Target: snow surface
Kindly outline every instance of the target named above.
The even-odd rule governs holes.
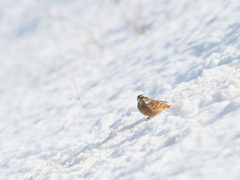
[[[240,0],[142,0],[122,1],[92,0],[78,1],[74,0],[28,1],[9,0],[1,1],[0,8],[0,110],[0,179],[36,180],[109,179],[171,179],[188,180],[199,179],[234,180],[240,179],[240,31]],[[148,121],[136,108],[136,96],[143,93],[152,98],[168,101],[173,107]],[[143,23],[146,31],[143,35],[136,32],[130,24],[140,27]],[[77,94],[75,89],[77,89],[81,102],[76,99]]]

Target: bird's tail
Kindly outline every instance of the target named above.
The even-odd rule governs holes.
[[[172,105],[165,104],[164,106],[163,104],[163,108],[166,109],[171,107]]]

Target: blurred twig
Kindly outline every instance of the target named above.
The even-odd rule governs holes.
[[[39,65],[45,69],[47,69],[49,74],[53,72],[54,72],[56,73],[60,76],[64,75],[59,71],[50,66],[45,64],[41,62],[39,62]]]
[[[86,46],[84,46],[84,44],[82,40],[81,35],[77,30],[76,33],[77,40],[81,50],[82,50],[83,55],[87,61],[88,60],[90,59],[89,56],[88,52],[86,48]]]
[[[66,17],[61,16],[57,16],[49,15],[50,16],[45,17],[53,20],[57,20],[65,22],[70,24],[83,31],[87,34],[88,34],[92,41],[96,46],[99,50],[99,51],[102,55],[103,51],[103,48],[99,41],[96,39],[92,31],[90,30],[86,27],[71,19]]]
[[[51,38],[57,50],[57,51],[62,59],[66,62],[64,63],[67,63],[67,59],[63,50],[62,49],[60,44],[57,40],[53,34],[51,34]]]
[[[72,78],[74,85],[77,97],[73,96],[74,97],[81,103],[84,108],[93,119],[94,117],[92,114],[81,100],[79,95],[75,80],[74,75],[72,72]]]
[[[90,39],[93,43],[98,49],[101,55],[102,53],[103,55],[104,50],[102,45],[95,37],[93,32],[88,28],[87,27],[80,24],[78,22],[66,17],[58,15],[59,16],[51,15],[37,17],[33,17],[32,15],[25,14],[25,16],[42,21],[51,20],[53,20],[67,23],[72,25],[83,32],[87,34],[90,38]],[[63,26],[63,24],[60,25]],[[66,31],[66,28],[65,29]]]
[[[145,22],[144,13],[143,9],[142,2],[141,0],[138,0],[138,4],[139,14],[140,18],[139,16],[140,22],[139,21],[142,33],[145,33],[146,31],[146,26]]]
[[[204,53],[206,52],[188,43],[180,38],[176,37],[176,39],[180,41],[190,47],[200,52],[200,53]]]
[[[146,28],[143,16],[143,9],[140,1],[138,1],[138,5],[139,15],[140,22],[138,23],[131,18],[130,17],[127,13],[127,12],[122,6],[120,3],[121,3],[121,0],[117,0],[116,3],[117,6],[121,12],[124,18],[128,24],[134,31],[135,33],[140,34],[140,35],[145,33],[146,31],[145,27]]]
[[[99,31],[102,36],[102,29],[100,24],[99,21],[100,14],[104,4],[105,0],[101,0],[98,5],[97,9],[95,13],[95,21],[96,25],[99,30]]]

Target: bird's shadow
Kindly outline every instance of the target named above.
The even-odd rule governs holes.
[[[149,119],[144,118],[139,120],[138,120],[133,123],[129,125],[124,126],[119,130],[118,131],[118,132],[122,132],[126,130],[131,129],[143,122],[145,122],[149,120]]]

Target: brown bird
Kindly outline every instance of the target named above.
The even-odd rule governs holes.
[[[140,96],[139,94],[137,98],[138,102],[138,108],[140,112],[144,115],[149,116],[147,119],[149,119],[151,117],[155,116],[160,113],[164,110],[169,108],[172,106],[165,103],[168,103],[165,101],[149,99],[146,95],[141,94]]]

